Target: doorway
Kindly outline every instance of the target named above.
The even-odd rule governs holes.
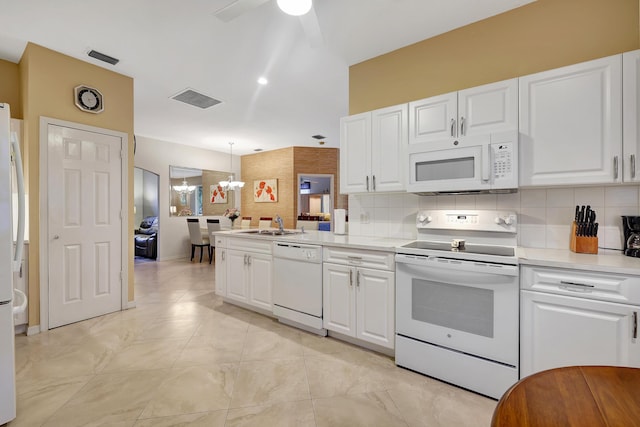
[[[134,249],[135,253],[134,264],[144,262],[155,261],[158,255],[160,234],[159,229],[160,222],[159,217],[159,175],[153,172],[138,167],[134,167]]]
[[[330,218],[335,205],[334,192],[334,178],[333,174],[298,174],[298,181],[297,191],[298,195],[297,202],[297,216],[318,216],[326,218]]]

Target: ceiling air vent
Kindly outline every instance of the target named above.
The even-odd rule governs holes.
[[[95,50],[91,50],[88,52],[88,56],[92,57],[101,61],[106,62],[112,65],[116,65],[119,61],[119,59],[110,56],[96,51]]]
[[[200,93],[195,91],[191,89],[186,89],[171,97],[172,99],[183,102],[190,105],[205,109],[221,103],[221,101]]]

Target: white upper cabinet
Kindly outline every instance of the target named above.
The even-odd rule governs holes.
[[[520,122],[520,186],[532,186],[615,183],[622,181],[622,54],[525,76],[519,79]]]
[[[409,103],[409,145],[428,143],[430,149],[449,148],[453,139],[464,145],[465,138],[477,135],[486,135],[492,133],[518,129],[518,87],[517,78],[504,81],[493,83],[420,100]]]
[[[373,111],[350,116],[341,119],[340,188],[341,193],[350,193],[400,191],[405,190],[405,158],[408,128],[407,119],[407,104],[403,104]]]
[[[640,151],[640,50],[623,53],[623,92],[622,96],[623,100],[623,160],[622,164],[623,180],[626,182],[640,182],[640,168],[637,163]]]

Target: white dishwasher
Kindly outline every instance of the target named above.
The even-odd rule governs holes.
[[[303,244],[295,242],[277,242],[273,244],[274,279],[273,286],[273,313],[281,322],[325,336],[327,332],[323,327],[323,309],[322,300],[323,296],[322,283],[322,246]]]

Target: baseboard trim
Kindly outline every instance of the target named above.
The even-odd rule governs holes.
[[[136,301],[134,300],[130,301],[128,301],[126,307],[124,309],[126,310],[136,308]]]
[[[40,325],[36,325],[32,326],[29,326],[26,331],[28,337],[29,336],[30,336],[38,334],[41,332],[40,327]]]

